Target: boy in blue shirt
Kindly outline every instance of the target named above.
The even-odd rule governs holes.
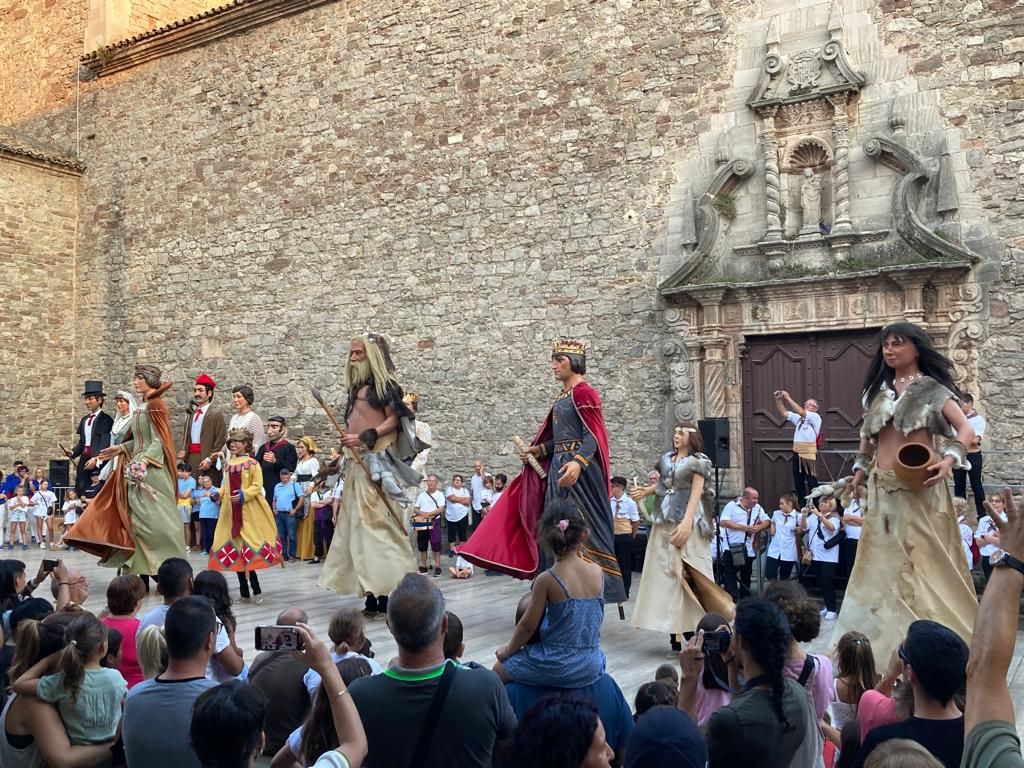
[[[177,506],[184,529],[185,550],[186,554],[190,553],[192,548],[198,545],[191,517],[192,505],[192,493],[197,487],[196,479],[191,476],[189,466],[183,462],[177,462]]]
[[[200,539],[203,553],[208,555],[212,546],[215,531],[220,509],[220,495],[217,489],[212,486],[212,477],[208,474],[202,474],[200,478],[200,485],[193,493],[193,506],[199,510]]]
[[[280,481],[274,488],[273,506],[277,522],[278,536],[281,542],[282,550],[286,560],[295,561],[297,552],[297,529],[296,510],[303,496],[301,489],[298,483],[292,480],[292,473],[290,469],[282,468],[279,475]]]

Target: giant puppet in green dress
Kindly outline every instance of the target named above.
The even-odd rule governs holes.
[[[100,557],[100,564],[140,575],[155,575],[161,563],[169,557],[181,556],[186,548],[176,505],[175,452],[170,430],[167,406],[161,395],[172,385],[160,383],[160,369],[146,365],[136,365],[134,381],[135,388],[144,402],[132,416],[130,431],[122,443],[109,447],[98,455],[104,462],[120,456],[120,471],[112,475],[64,540],[68,544]],[[134,465],[145,467],[145,479],[134,483],[124,473]]]

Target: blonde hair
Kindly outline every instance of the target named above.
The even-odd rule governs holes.
[[[168,652],[163,630],[160,626],[151,625],[139,632],[136,641],[138,660],[144,679],[152,679],[165,671],[168,664]]]
[[[864,764],[864,768],[942,768],[942,764],[926,749],[920,743],[906,739],[891,739],[882,743],[872,750]]]
[[[362,612],[354,608],[344,608],[337,611],[331,616],[328,633],[338,652],[343,654],[352,651],[358,651],[361,643],[365,638],[365,624]]]
[[[955,512],[959,515],[966,513],[967,505],[968,504],[967,499],[958,496],[953,498],[953,505]]]

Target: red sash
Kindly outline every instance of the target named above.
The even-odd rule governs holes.
[[[190,443],[189,448],[189,454],[199,454],[201,451],[201,443]]]

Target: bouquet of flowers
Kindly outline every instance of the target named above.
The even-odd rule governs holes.
[[[152,501],[157,499],[154,489],[145,482],[148,472],[148,468],[145,462],[139,461],[127,463],[123,470],[123,475],[130,486],[134,486],[147,495]]]

